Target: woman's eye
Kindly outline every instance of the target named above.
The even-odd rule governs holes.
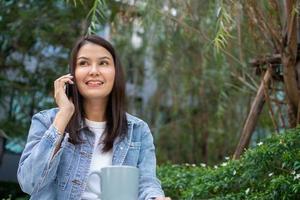
[[[77,64],[80,66],[84,66],[87,65],[87,62],[85,61],[81,61]]]
[[[101,60],[100,65],[107,65],[110,64],[106,61],[102,61]]]

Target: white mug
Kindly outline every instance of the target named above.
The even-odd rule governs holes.
[[[93,193],[97,195],[101,200],[137,200],[138,198],[139,169],[135,167],[131,166],[109,166],[107,167],[103,167],[100,172],[92,172],[89,176],[87,184],[88,189]],[[89,181],[91,176],[96,175],[100,178],[100,192],[93,187]]]

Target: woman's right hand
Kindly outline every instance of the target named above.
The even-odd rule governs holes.
[[[70,115],[71,116],[72,116],[75,110],[74,104],[73,104],[72,100],[67,97],[65,90],[65,83],[74,84],[73,80],[72,82],[73,76],[69,74],[67,74],[60,77],[54,81],[54,98],[56,103],[59,108],[60,111]]]

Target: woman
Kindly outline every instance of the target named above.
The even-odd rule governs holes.
[[[54,97],[58,107],[40,112],[33,116],[27,143],[21,157],[18,170],[18,180],[23,191],[31,195],[31,199],[47,199],[51,200],[58,199],[95,199],[96,197],[86,186],[88,177],[91,172],[99,170],[104,166],[113,165],[129,165],[138,167],[140,172],[139,185],[139,199],[147,199],[166,200],[159,181],[156,177],[156,162],[152,135],[147,124],[143,121],[125,112],[125,83],[123,70],[114,49],[110,43],[100,37],[94,35],[84,37],[78,40],[72,51],[70,62],[70,74],[59,77],[54,83]],[[72,96],[68,98],[64,89],[66,84],[72,85]],[[94,181],[93,185],[98,184],[100,189],[100,182]]]

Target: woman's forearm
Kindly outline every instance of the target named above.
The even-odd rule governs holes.
[[[64,134],[66,128],[73,114],[73,113],[66,110],[60,110],[56,115],[54,120],[53,123],[54,127],[57,129],[60,134]]]
[[[67,126],[73,114],[69,112],[64,110],[60,110],[56,115],[56,116],[53,122],[53,126],[57,129],[58,134],[60,134],[60,139],[56,144],[56,146],[53,154],[52,157],[53,158],[56,154],[60,148],[61,144],[62,141],[64,137],[64,133]]]

